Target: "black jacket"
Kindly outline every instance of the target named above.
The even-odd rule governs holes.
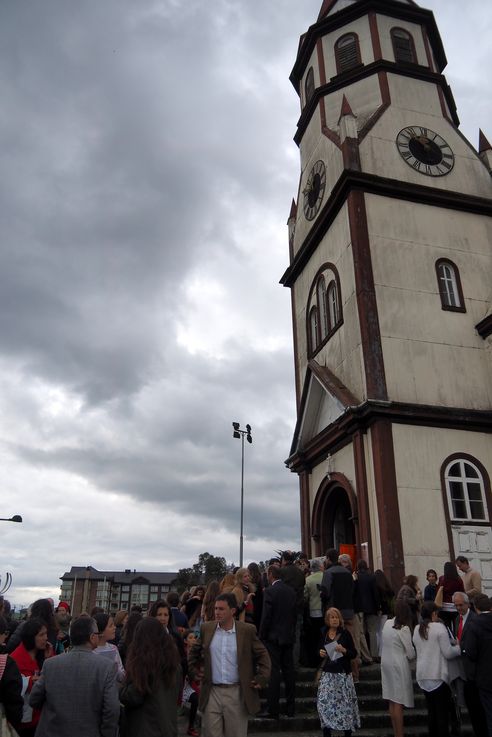
[[[298,613],[303,612],[304,602],[304,594],[305,578],[304,574],[299,567],[293,564],[289,564],[280,568],[280,577],[283,582],[294,590],[296,594],[296,604]]]
[[[462,646],[464,655],[476,665],[475,680],[479,689],[492,692],[492,613],[482,613],[474,619],[469,630],[466,634],[465,646]]]
[[[377,586],[375,575],[366,571],[359,571],[357,579],[355,583],[355,592],[354,596],[355,604],[355,610],[357,613],[372,614],[377,614],[381,607],[381,603],[379,590]]]
[[[463,627],[460,643],[461,650],[465,655],[462,660],[467,681],[474,681],[476,676],[476,665],[466,656],[466,652],[468,637],[475,621],[477,620],[478,616],[473,610],[470,609],[465,623]],[[455,633],[457,633],[459,624],[459,615],[455,622]]]
[[[296,592],[289,586],[280,580],[265,589],[263,599],[263,609],[259,635],[260,639],[265,642],[274,642],[280,645],[292,644],[295,640],[296,610]]]
[[[346,620],[353,618],[354,612],[354,581],[352,575],[348,569],[338,564],[330,566],[324,573],[321,584],[321,598],[325,609],[329,607],[335,607],[339,609]]]
[[[22,719],[24,701],[21,694],[22,688],[22,680],[20,672],[16,663],[10,656],[7,656],[7,660],[3,676],[0,682],[0,701],[4,706],[7,720],[13,724],[19,724]]]
[[[342,657],[332,662],[328,657],[323,663],[322,669],[324,672],[339,673],[344,673],[349,674],[351,671],[351,660],[357,658],[357,652],[351,634],[345,629],[340,629],[337,636],[339,644],[343,646],[347,651]],[[320,649],[332,641],[327,638],[328,629],[325,626],[322,630],[322,639],[320,645]]]

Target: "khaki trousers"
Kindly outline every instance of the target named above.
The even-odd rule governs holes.
[[[228,687],[212,686],[207,704],[202,716],[202,737],[247,737],[248,723],[248,713],[242,698],[241,687],[239,685]]]

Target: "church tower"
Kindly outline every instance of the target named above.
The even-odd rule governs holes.
[[[461,133],[452,92],[442,73],[447,60],[433,14],[410,0],[324,0],[317,20],[301,38],[291,78],[302,105],[295,138],[300,150],[301,170],[298,191],[288,218],[290,263],[280,282],[291,289],[298,417],[287,467],[300,476],[302,547],[311,556],[322,555],[328,547],[344,548],[376,569],[381,567],[397,586],[405,573],[418,575],[422,582],[429,567],[442,571],[443,563],[463,553],[482,574],[485,587],[492,594],[492,306],[492,148],[481,132],[478,152]]]

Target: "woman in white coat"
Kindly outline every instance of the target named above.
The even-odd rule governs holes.
[[[438,620],[439,608],[432,602],[425,602],[421,611],[421,625],[414,630],[413,640],[417,654],[417,670],[416,675],[418,684],[423,691],[426,699],[428,715],[428,726],[429,734],[433,737],[449,737],[449,723],[452,706],[452,697],[449,685],[450,678],[449,673],[448,661],[461,656],[460,647],[455,640],[451,640],[447,629],[443,623]]]
[[[395,617],[386,621],[382,633],[381,673],[382,681],[382,694],[384,699],[389,701],[389,710],[393,731],[395,737],[403,737],[403,706],[413,708],[414,702],[412,678],[409,661],[415,659],[415,652],[412,642],[411,626],[412,622],[412,613],[407,603],[402,600],[397,600],[395,607]]]

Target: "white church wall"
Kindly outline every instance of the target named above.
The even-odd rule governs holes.
[[[466,453],[478,459],[487,470],[488,474],[492,476],[492,436],[486,434],[446,429],[394,424],[393,434],[400,514],[406,572],[417,575],[421,586],[425,583],[425,571],[431,567],[442,573],[444,562],[450,559],[449,545],[440,475],[442,462],[453,453]]]
[[[486,409],[492,407],[492,379],[490,361],[483,341],[473,327],[490,310],[490,275],[492,271],[492,224],[489,218],[402,201],[398,202],[398,218],[394,218],[394,202],[374,195],[366,195],[368,225],[388,391],[391,400]],[[442,309],[434,263],[440,258],[448,258],[457,265],[461,277],[466,313],[452,312]]]

